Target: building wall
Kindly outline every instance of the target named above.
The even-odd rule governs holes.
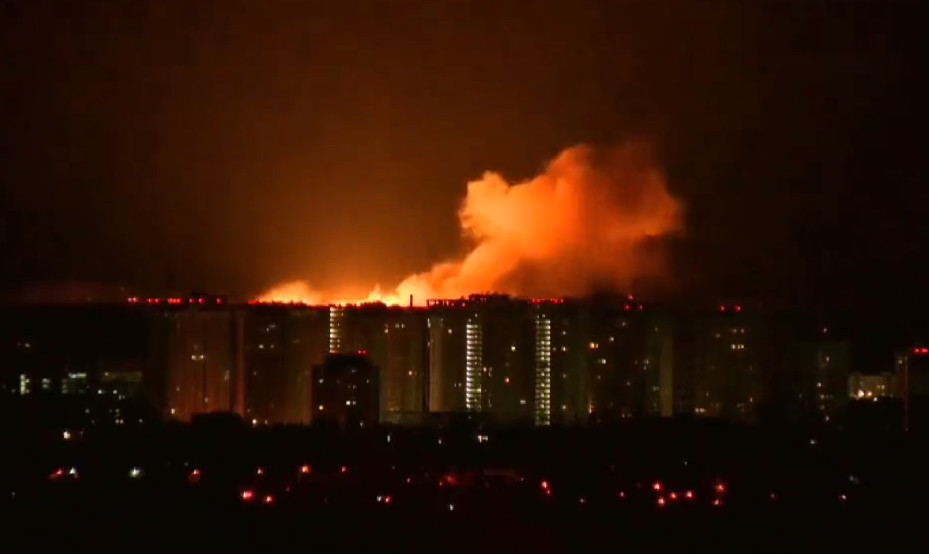
[[[346,427],[374,425],[381,420],[379,371],[367,355],[333,354],[328,356],[325,362],[314,367],[312,371],[312,395],[314,403],[314,414],[313,418],[315,422],[327,422]]]
[[[761,400],[763,377],[762,368],[765,357],[764,334],[758,319],[730,311],[703,317],[697,323],[695,393],[695,413],[700,416],[719,417],[734,421],[752,421],[756,419]]]
[[[234,329],[232,313],[228,311],[191,309],[163,313],[164,339],[167,384],[166,401],[167,416],[188,422],[194,414],[232,410],[231,380],[234,363]]]
[[[324,360],[329,348],[329,310],[324,308],[261,308],[249,310],[245,323],[244,369],[245,373],[245,418],[255,424],[294,423],[309,423],[312,416],[311,383],[311,368]]]
[[[431,310],[428,316],[429,400],[429,412],[462,412],[466,410],[465,394],[466,360],[466,324],[467,316],[464,310],[443,307]]]

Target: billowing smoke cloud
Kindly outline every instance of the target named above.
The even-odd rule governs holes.
[[[411,294],[418,304],[430,298],[451,298],[489,291],[531,296],[563,296],[584,294],[595,288],[625,290],[637,279],[659,279],[665,274],[662,253],[653,247],[656,240],[682,228],[682,207],[668,192],[663,172],[655,163],[649,148],[641,143],[627,143],[619,147],[601,150],[582,145],[562,151],[538,177],[512,185],[497,173],[486,172],[481,179],[469,183],[459,214],[462,232],[472,248],[463,258],[441,262],[422,273],[411,275],[386,295],[378,287],[364,300],[406,303]],[[262,300],[347,302],[352,301],[333,295],[315,293],[305,283],[285,283],[262,296]]]

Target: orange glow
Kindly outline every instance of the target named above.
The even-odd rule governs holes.
[[[662,484],[659,482],[655,482],[652,486],[653,490],[657,492],[662,490]]]
[[[266,495],[263,500],[265,504],[272,504],[274,501],[274,497],[271,495]]]
[[[640,143],[629,143],[603,152],[583,145],[566,149],[553,159],[539,176],[513,184],[497,173],[489,172],[467,185],[467,193],[458,212],[460,226],[471,251],[462,257],[437,263],[429,270],[406,277],[393,290],[383,291],[378,285],[364,298],[353,298],[336,290],[322,292],[301,281],[281,284],[259,296],[259,301],[324,305],[337,305],[379,302],[395,305],[408,305],[411,295],[416,306],[435,298],[454,298],[491,291],[523,296],[548,297],[583,295],[594,285],[608,284],[618,289],[628,289],[634,279],[662,277],[664,262],[650,247],[653,240],[681,230],[683,209],[667,190],[664,174],[653,160],[649,148]]]
[[[664,497],[658,497],[657,502],[658,506],[664,506],[666,503],[666,501]]]
[[[299,472],[302,474],[309,474],[311,471],[311,467],[308,465],[303,465],[302,467],[301,465]]]

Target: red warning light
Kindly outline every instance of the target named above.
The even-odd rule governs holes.
[[[720,312],[725,312],[726,310],[726,306],[722,305],[719,308]]]
[[[737,312],[741,312],[742,308],[741,305],[736,305],[735,307],[735,311]]]

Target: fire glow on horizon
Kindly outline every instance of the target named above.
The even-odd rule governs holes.
[[[433,298],[456,298],[489,291],[518,295],[558,297],[588,293],[593,284],[609,283],[618,290],[627,288],[635,278],[660,278],[664,273],[663,257],[644,247],[648,242],[682,229],[682,210],[679,202],[668,193],[664,175],[654,162],[647,147],[635,142],[604,151],[581,145],[563,150],[546,168],[543,173],[527,181],[510,184],[499,173],[487,172],[482,178],[468,183],[467,192],[458,213],[462,234],[473,246],[463,258],[438,262],[429,270],[409,276],[388,292],[377,286],[364,298],[351,298],[334,291],[315,290],[305,280],[280,284],[260,295],[257,301],[314,304],[355,304],[380,302],[391,305],[406,305],[411,297],[417,306]]]

